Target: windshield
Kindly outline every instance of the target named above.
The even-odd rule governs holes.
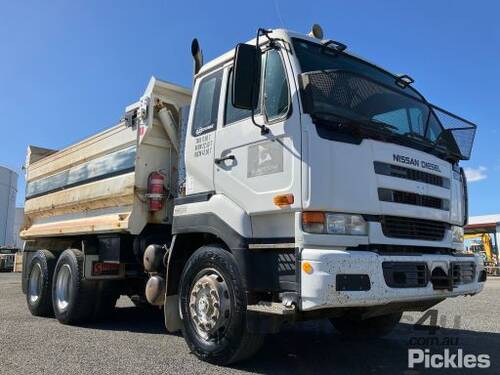
[[[336,120],[333,122],[358,122],[370,126],[372,130],[388,132],[399,137],[405,145],[411,146],[415,143],[425,144],[441,154],[453,155],[458,159],[469,159],[475,131],[475,125],[431,105],[415,90],[409,86],[403,87],[396,83],[397,77],[375,66],[356,58],[319,44],[294,38],[294,48],[302,70],[301,78],[303,89],[307,86],[307,98],[304,104],[305,111],[323,120]],[[458,129],[461,132],[457,138]]]

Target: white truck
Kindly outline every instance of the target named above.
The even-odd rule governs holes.
[[[405,311],[423,311],[449,297],[479,294],[487,277],[478,257],[463,254],[463,226],[467,219],[467,192],[465,176],[458,162],[470,158],[476,125],[428,103],[413,86],[411,76],[393,74],[348,52],[345,44],[324,38],[317,24],[308,36],[290,31],[258,29],[257,37],[204,65],[196,39],[192,46],[195,69],[193,96],[190,90],[152,78],[142,98],[128,107],[119,125],[59,151],[30,146],[26,164],[27,189],[25,201],[23,287],[29,309],[36,316],[54,315],[62,324],[80,323],[111,311],[120,295],[130,296],[137,305],[153,304],[163,311],[167,331],[181,330],[189,347],[200,359],[223,365],[247,358],[257,352],[265,334],[277,332],[283,322],[327,318],[344,335],[379,336],[390,332]]]
[[[15,258],[17,250],[17,249],[12,248],[8,247],[0,247],[0,272],[4,271],[9,272],[14,270]]]

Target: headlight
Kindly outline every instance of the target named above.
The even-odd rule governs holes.
[[[350,235],[368,235],[368,228],[367,224],[361,215],[341,214],[335,213],[313,212],[303,212],[302,219],[303,231],[311,233],[333,234]]]
[[[464,241],[464,231],[463,227],[459,226],[453,226],[451,227],[452,235],[452,242],[457,243],[463,243]]]

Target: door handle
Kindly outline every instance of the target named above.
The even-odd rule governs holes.
[[[214,160],[215,164],[219,164],[227,160],[231,160],[235,161],[236,159],[234,155],[228,155],[224,157],[216,158]]]

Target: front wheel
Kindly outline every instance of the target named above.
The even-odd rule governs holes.
[[[402,313],[394,313],[392,314],[388,314],[365,319],[344,316],[344,317],[330,319],[332,324],[341,334],[345,336],[361,338],[362,337],[381,337],[390,333],[400,321]]]
[[[180,287],[180,307],[183,320],[183,335],[191,351],[201,359],[214,364],[225,365],[246,359],[255,354],[262,344],[264,336],[252,334],[246,331],[246,298],[245,293],[236,262],[231,254],[220,246],[202,246],[189,259],[183,271]]]

